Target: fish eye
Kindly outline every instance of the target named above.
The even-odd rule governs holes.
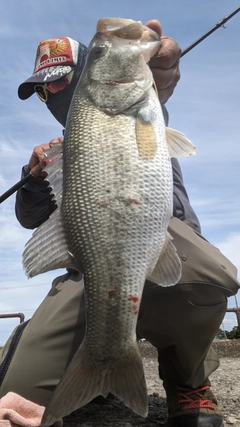
[[[95,58],[93,59],[98,59],[105,55],[107,49],[106,45],[98,45],[100,46],[95,46],[92,50],[91,55]]]

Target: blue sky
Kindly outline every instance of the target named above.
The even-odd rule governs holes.
[[[36,48],[40,40],[58,36],[69,36],[88,45],[95,32],[97,19],[105,17],[123,17],[144,21],[154,18],[160,19],[164,34],[175,38],[183,49],[189,45],[240,5],[238,0],[170,0],[153,0],[149,2],[138,0],[115,2],[92,0],[26,0],[19,2],[8,0],[0,4],[1,25],[0,30],[1,47],[0,84],[1,131],[0,138],[0,195],[19,180],[22,165],[27,164],[32,151],[35,146],[61,135],[62,128],[35,95],[23,102],[17,96],[18,86],[32,74]],[[183,132],[197,145],[197,156],[181,160],[184,178],[191,202],[200,219],[203,235],[216,246],[240,269],[240,73],[240,12],[226,24],[226,28],[221,28],[181,59],[181,80],[167,105],[170,115],[170,126]],[[11,197],[0,205],[0,254],[1,260],[0,299],[0,313],[23,312],[29,318],[47,293],[53,279],[59,272],[49,272],[30,280],[25,277],[21,262],[22,251],[31,233],[20,226],[15,218],[14,209],[15,197]],[[6,339],[18,320],[0,320],[0,346]],[[226,314],[223,327],[230,330],[236,323],[235,314]],[[229,298],[229,307],[235,306],[235,298]]]

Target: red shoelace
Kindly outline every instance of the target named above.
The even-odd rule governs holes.
[[[192,389],[180,387],[177,387],[177,395],[179,398],[178,402],[179,404],[183,404],[183,410],[199,409],[204,408],[215,410],[215,409],[212,402],[208,399],[204,399],[203,396],[206,390],[210,388],[210,387],[206,385],[207,386],[200,387],[196,389]],[[194,398],[190,397],[194,395],[198,397],[199,398],[192,399]]]

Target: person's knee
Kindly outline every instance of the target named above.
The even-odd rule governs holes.
[[[147,339],[157,347],[164,347],[175,343],[180,335],[188,336],[201,333],[209,336],[209,339],[213,339],[214,335],[217,331],[224,317],[227,306],[227,300],[225,294],[217,287],[211,285],[195,283],[178,284],[172,287],[163,288],[147,281],[143,294],[137,324],[137,333],[138,337]]]

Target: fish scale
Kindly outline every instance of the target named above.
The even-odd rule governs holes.
[[[74,147],[74,134],[66,132],[65,141],[69,141],[68,151],[75,153],[75,162],[73,166],[66,151],[66,164],[64,173],[67,177],[64,184],[64,193],[63,218],[66,217],[65,226],[69,240],[70,253],[74,253],[75,248],[80,246],[84,252],[79,255],[82,261],[87,248],[90,250],[93,241],[92,253],[99,256],[106,247],[104,257],[113,269],[113,256],[117,242],[122,241],[122,251],[117,250],[117,256],[134,257],[134,253],[140,248],[148,252],[147,247],[151,242],[148,236],[139,246],[139,233],[145,232],[157,241],[157,236],[160,232],[161,210],[159,216],[159,199],[164,199],[168,209],[166,220],[166,225],[169,221],[171,197],[171,179],[167,183],[163,180],[164,189],[161,184],[162,172],[158,172],[161,153],[156,158],[154,163],[149,164],[139,158],[137,147],[129,145],[129,135],[134,135],[134,120],[125,116],[121,117],[110,117],[98,110],[93,111],[91,121],[89,115],[89,107],[86,105],[78,109],[82,125],[83,121],[99,135],[96,142],[92,143],[88,133],[82,132],[74,126],[70,128],[79,135],[80,143],[76,141]],[[144,225],[147,220],[153,222],[154,214],[156,219],[152,226],[146,228]],[[74,196],[74,188],[79,188],[82,197]],[[77,219],[78,212],[80,224],[85,222],[89,228],[79,226]],[[149,178],[155,180],[154,186],[149,187]],[[171,172],[167,154],[168,177]],[[98,128],[102,130],[106,129],[105,135],[98,132]],[[128,232],[130,237],[129,242],[129,254],[127,247],[128,243],[127,236]],[[121,260],[119,274],[123,269],[123,265]],[[116,129],[118,129],[119,138],[116,138]],[[77,96],[74,102],[79,105]],[[76,152],[79,157],[76,162]],[[134,236],[136,236],[136,242],[134,245]],[[93,264],[97,269],[94,258]],[[68,172],[67,165],[71,165]],[[127,136],[125,131],[126,127],[128,131]],[[140,259],[142,264],[143,260],[141,255]]]
[[[162,111],[154,89],[152,75],[147,63],[159,49],[159,36],[139,22],[116,19],[106,19],[99,22],[97,32],[89,47],[87,60],[79,83],[75,91],[70,109],[63,143],[45,152],[47,165],[45,170],[58,207],[46,222],[37,229],[26,246],[23,256],[23,261],[28,275],[32,276],[62,266],[74,268],[84,273],[86,312],[86,331],[84,339],[55,390],[43,416],[42,426],[51,425],[59,418],[86,404],[99,394],[105,396],[111,391],[136,413],[146,417],[148,410],[147,391],[142,362],[136,340],[136,324],[145,280],[149,279],[162,286],[174,285],[181,276],[181,264],[167,229],[172,211],[172,174],[170,154],[190,155],[195,149],[184,135],[171,129],[168,145]],[[39,240],[44,251],[36,250]]]

